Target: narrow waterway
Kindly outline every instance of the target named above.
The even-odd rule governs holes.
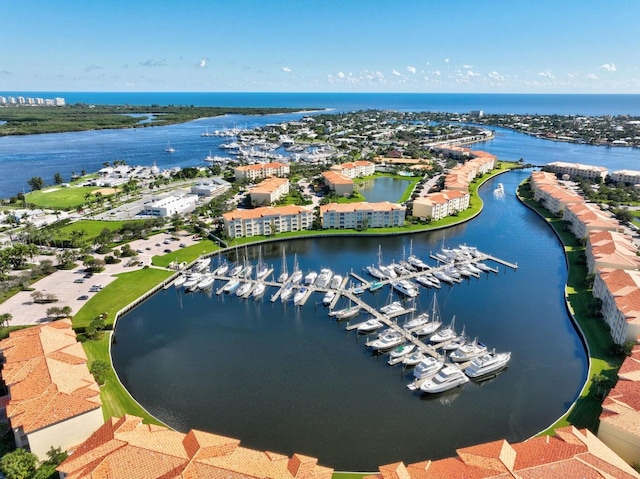
[[[531,172],[515,171],[491,180],[480,191],[486,207],[478,218],[464,225],[437,232],[382,238],[335,238],[300,240],[264,245],[262,255],[280,271],[281,247],[285,245],[290,270],[295,254],[303,270],[329,267],[343,275],[377,261],[379,245],[387,262],[407,254],[412,240],[414,253],[425,259],[442,245],[472,244],[482,251],[518,264],[518,271],[505,270],[451,287],[444,286],[437,296],[445,323],[455,315],[456,325],[498,351],[512,351],[510,367],[494,379],[429,398],[406,389],[412,371],[387,365],[387,356],[374,356],[364,345],[366,337],[344,330],[345,325],[328,318],[318,293],[301,308],[269,302],[270,290],[261,301],[246,301],[227,295],[185,294],[174,289],[163,290],[119,321],[113,351],[113,363],[129,391],[154,415],[182,432],[194,428],[241,439],[244,446],[288,454],[295,452],[311,455],[337,470],[377,470],[377,466],[396,461],[413,462],[452,456],[457,448],[502,438],[519,442],[545,428],[566,411],[579,392],[587,372],[587,357],[566,311],[563,298],[566,270],[562,248],[549,226],[515,199],[515,188]],[[381,306],[389,300],[388,288],[363,297],[373,305]],[[418,308],[426,310],[434,292],[421,289]],[[505,185],[506,197],[500,200],[492,194],[499,181]],[[255,262],[258,247],[247,250]]]

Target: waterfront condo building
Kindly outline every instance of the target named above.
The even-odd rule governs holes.
[[[634,244],[632,238],[626,234],[615,231],[603,230],[590,231],[585,251],[587,259],[588,272],[592,274],[599,268],[625,269],[634,270],[640,269],[640,258],[637,254],[638,249]]]
[[[600,183],[607,176],[608,170],[603,167],[579,164],[580,163],[555,162],[551,162],[544,167],[546,171],[549,171],[568,178],[586,178]]]
[[[57,468],[63,479],[123,478],[132,479],[173,478],[208,479],[214,478],[279,479],[331,479],[333,469],[317,465],[317,459],[297,454],[290,457],[276,453],[259,451],[242,447],[239,440],[192,429],[185,434],[160,426],[143,424],[141,418],[126,415],[121,418],[111,418],[74,450],[71,455]]]
[[[405,221],[406,208],[398,204],[387,202],[372,203],[364,202],[342,204],[332,203],[320,206],[320,212],[323,229],[331,228],[340,229],[359,229],[403,226]]]
[[[251,204],[255,206],[267,206],[273,204],[281,198],[289,193],[290,183],[288,178],[268,177],[250,190],[250,194]]]
[[[347,196],[351,195],[354,191],[354,184],[353,180],[341,174],[334,171],[326,171],[322,173],[323,180],[325,185],[338,196]]]
[[[430,218],[433,222],[448,216],[461,212],[469,207],[470,198],[470,194],[467,192],[452,190],[443,190],[439,192],[427,194],[425,197],[419,197],[413,200],[413,210],[412,215],[422,219]]]
[[[279,207],[261,207],[253,209],[240,210],[236,210],[229,212],[223,214],[224,222],[224,229],[230,238],[247,237],[259,235],[272,235],[281,232],[299,231],[303,230],[310,229],[313,223],[313,209],[309,207],[291,205]]]
[[[597,270],[593,287],[593,296],[600,299],[602,303],[601,310],[604,320],[610,328],[610,333],[614,342],[621,345],[629,341],[637,342],[640,337],[640,271],[602,268]]]
[[[9,337],[0,342],[0,349],[3,358],[2,377],[7,393],[0,400],[14,435],[16,446],[29,450],[41,460],[47,459],[47,453],[51,447],[66,450],[87,439],[103,422],[99,387],[87,368],[87,357],[72,328],[70,319],[65,319],[12,332]]]
[[[623,183],[632,185],[636,185],[640,184],[640,171],[626,170],[618,170],[620,171],[612,172],[610,175],[611,180],[616,183]]]
[[[621,231],[623,230],[618,221],[608,213],[603,212],[597,205],[581,202],[567,205],[563,212],[563,220],[568,222],[570,231],[579,239],[586,239],[591,231],[598,230]]]
[[[290,171],[289,165],[281,162],[274,162],[270,163],[261,163],[243,166],[241,166],[234,168],[234,173],[237,180],[242,181],[242,180],[253,181],[260,180],[270,176],[274,176],[283,177],[288,175]]]
[[[351,179],[359,177],[374,175],[375,171],[375,164],[369,161],[359,160],[361,161],[349,162],[335,165],[330,168],[330,170],[340,174]]]

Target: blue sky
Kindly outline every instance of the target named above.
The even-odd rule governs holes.
[[[474,0],[331,0],[135,1],[37,0],[0,2],[3,19],[0,29],[0,91],[180,91],[405,92],[571,93],[640,93],[640,49],[637,35],[640,12],[640,0],[600,1],[578,0]]]

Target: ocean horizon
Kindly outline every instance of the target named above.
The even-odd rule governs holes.
[[[488,114],[544,114],[597,116],[606,115],[621,115],[640,116],[640,94],[532,93],[398,93],[292,92],[288,93],[276,92],[116,92],[8,91],[0,95],[50,98],[61,97],[69,104],[85,103],[111,105],[123,104],[144,106],[157,105],[240,107],[284,107],[306,109],[325,109],[343,111],[374,109],[388,109],[406,111],[430,111],[464,113],[478,109]]]

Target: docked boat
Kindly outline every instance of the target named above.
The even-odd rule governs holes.
[[[186,283],[187,277],[184,275],[179,275],[175,280],[173,284],[175,288],[179,288],[184,285],[185,281]]]
[[[413,254],[413,240],[411,240],[410,243],[410,248],[409,255],[407,258],[407,262],[415,268],[420,270],[427,269],[429,266],[425,263],[423,261]]]
[[[253,271],[253,265],[249,263],[245,263],[245,264],[239,275],[240,277],[245,278],[249,278],[251,275]]]
[[[361,333],[366,333],[374,331],[377,329],[381,328],[384,324],[382,322],[374,318],[372,318],[362,323],[357,327],[357,331]]]
[[[428,276],[424,275],[421,276],[418,276],[414,278],[415,281],[422,286],[427,288],[435,286],[431,280]]]
[[[242,271],[244,267],[242,264],[237,264],[231,269],[230,273],[229,273],[231,277],[235,277],[239,275]]]
[[[408,355],[412,353],[415,349],[417,347],[413,344],[407,344],[409,345],[404,344],[406,345],[401,345],[394,349],[390,352],[390,357],[394,359],[397,358],[403,358]]]
[[[218,276],[223,276],[228,272],[229,268],[229,264],[225,261],[214,271],[214,274]]]
[[[448,366],[443,368],[432,378],[427,380],[421,385],[420,390],[427,393],[438,393],[446,391],[467,383],[469,379],[457,366]]]
[[[397,275],[403,276],[406,275],[410,274],[411,271],[406,268],[403,264],[399,263],[391,263],[389,266],[393,268]]]
[[[465,374],[470,377],[475,378],[483,376],[497,371],[505,367],[509,363],[511,352],[497,353],[493,352],[483,354],[473,359],[470,364],[465,370]]]
[[[267,274],[269,274],[270,269],[268,265],[263,261],[262,256],[262,250],[260,246],[259,250],[258,261],[256,267],[256,279],[261,279],[265,278]]]
[[[381,271],[377,268],[373,265],[365,267],[365,270],[372,276],[377,279],[383,280],[387,279],[387,276]]]
[[[444,362],[435,358],[431,356],[427,356],[419,362],[416,366],[413,372],[413,376],[417,379],[424,379],[431,376],[435,375],[444,366]]]
[[[282,289],[280,297],[282,302],[285,302],[291,299],[294,289],[294,285],[292,282],[288,282]]]
[[[381,307],[379,311],[384,314],[391,314],[400,311],[404,309],[401,302],[399,301],[395,301],[393,302],[382,307]]]
[[[378,267],[379,271],[383,272],[384,277],[388,279],[393,279],[397,278],[397,275],[393,267],[389,265],[385,265],[379,264]]]
[[[313,285],[318,277],[318,273],[314,271],[310,271],[304,278],[304,284],[308,286]]]
[[[303,274],[299,267],[297,260],[297,255],[294,255],[294,262],[293,271],[291,275],[290,280],[292,283],[298,283],[302,280]]]
[[[374,340],[367,343],[367,347],[368,346],[375,350],[380,351],[384,351],[395,348],[401,344],[405,341],[405,336],[395,331],[392,332],[384,335]]]
[[[286,282],[289,276],[287,269],[286,259],[284,247],[282,250],[282,261],[281,272],[279,276],[278,275],[278,280],[281,284],[282,283]]]
[[[398,281],[392,282],[392,287],[397,291],[403,295],[412,298],[416,297],[419,293],[419,292],[416,286],[408,280],[400,280]]]
[[[429,322],[429,313],[425,312],[417,316],[413,317],[406,322],[402,327],[407,330],[412,330],[421,326]]]
[[[374,282],[369,284],[369,291],[372,292],[376,291],[384,286],[384,284],[378,281]]]
[[[435,343],[441,343],[445,341],[449,341],[454,339],[458,336],[454,329],[455,315],[450,325],[434,334],[429,338],[430,342]]]
[[[324,295],[323,300],[322,299],[324,305],[329,305],[334,299],[336,295],[336,292],[332,290],[330,290]]]
[[[202,279],[202,275],[198,273],[193,273],[187,278],[183,285],[186,291],[187,290],[193,290]]]
[[[316,286],[320,288],[325,288],[329,286],[333,273],[329,268],[322,268],[316,280]]]
[[[467,338],[463,328],[462,334],[458,336],[442,347],[443,351],[448,352],[454,351],[466,344]]]
[[[259,298],[264,293],[266,289],[266,285],[262,282],[258,282],[252,292],[252,296],[255,298]]]
[[[299,288],[298,289],[294,295],[294,304],[298,305],[305,297],[309,290],[305,287],[304,286]]]
[[[361,309],[360,306],[354,306],[350,305],[350,306],[341,310],[335,311],[330,314],[338,320],[344,320],[349,319],[358,315]]]
[[[248,294],[251,289],[253,284],[250,282],[244,282],[236,289],[235,293],[238,297],[242,297],[247,294]]]
[[[211,275],[207,274],[197,285],[197,289],[204,290],[210,287],[211,287],[215,280],[215,278]]]
[[[415,366],[420,363],[424,358],[425,360],[427,356],[426,356],[422,353],[418,351],[415,351],[404,357],[402,361],[403,365],[409,367]]]
[[[343,279],[341,275],[337,274],[335,274],[332,278],[330,282],[330,286],[332,289],[336,289],[340,288]]]
[[[433,320],[426,323],[411,332],[417,336],[425,336],[433,334],[439,329],[442,324],[440,320]]]
[[[461,346],[450,354],[450,359],[455,362],[465,362],[470,360],[487,352],[487,346],[475,339],[471,342]]]
[[[441,270],[435,270],[433,273],[434,277],[441,281],[451,284],[454,282],[454,279],[443,271]]]
[[[352,293],[355,295],[359,295],[363,294],[365,290],[364,289],[362,286],[358,286],[354,288],[353,287]]]
[[[222,290],[227,293],[234,293],[240,285],[241,284],[240,280],[236,279],[230,279],[225,285]]]
[[[486,272],[490,272],[491,270],[491,268],[485,264],[481,262],[477,262],[476,261],[475,266],[482,271]]]
[[[191,268],[191,271],[197,272],[201,272],[208,268],[211,262],[211,257],[206,257],[208,258],[201,258],[197,260]]]

